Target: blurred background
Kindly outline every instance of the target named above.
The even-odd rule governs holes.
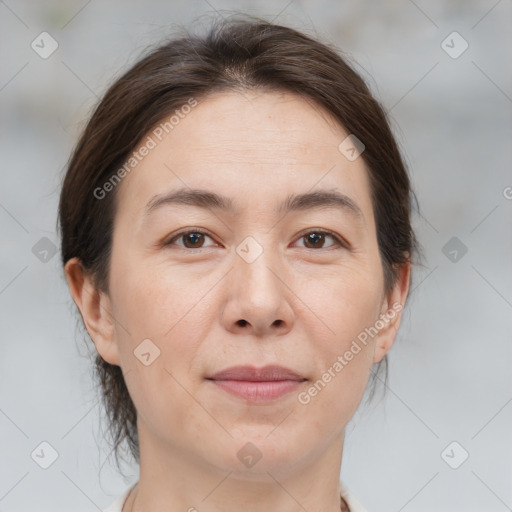
[[[451,1],[401,0],[327,0],[231,1],[215,0],[134,2],[89,0],[52,1],[0,0],[0,52],[1,164],[0,213],[2,244],[0,286],[1,327],[0,390],[0,511],[89,511],[102,509],[139,476],[136,467],[127,463],[123,476],[116,471],[100,422],[102,411],[91,375],[90,344],[76,333],[77,317],[60,268],[56,216],[59,188],[68,156],[93,107],[111,82],[150,46],[177,29],[237,10],[301,29],[348,52],[389,115],[408,165],[421,208],[413,220],[425,253],[424,267],[414,268],[413,289],[396,344],[390,353],[389,383],[368,406],[363,403],[347,429],[341,477],[368,511],[512,511],[512,221],[512,59],[512,4],[510,0]]]

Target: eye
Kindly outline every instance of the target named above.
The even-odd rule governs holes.
[[[175,241],[180,240],[184,242],[183,245],[179,244],[175,244],[186,249],[200,249],[204,247],[204,237],[211,238],[206,232],[200,229],[191,229],[193,230],[184,231],[176,235],[164,243],[165,246],[175,245],[174,244]]]
[[[325,242],[326,237],[334,240],[334,246],[343,247],[347,248],[347,245],[340,237],[333,233],[329,231],[320,229],[314,229],[302,234],[299,240],[305,240],[306,248],[315,249],[324,249],[327,247],[321,247]],[[331,245],[326,248],[332,247]]]

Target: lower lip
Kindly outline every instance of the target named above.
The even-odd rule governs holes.
[[[222,389],[231,394],[252,402],[263,402],[277,399],[297,389],[304,381],[287,380],[281,381],[261,381],[257,382],[245,381],[223,380],[210,380]]]

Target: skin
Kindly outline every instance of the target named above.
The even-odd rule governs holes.
[[[348,133],[317,106],[289,92],[220,92],[202,100],[119,184],[108,295],[96,289],[75,258],[64,267],[71,292],[98,352],[109,363],[120,366],[137,410],[141,460],[139,484],[126,502],[124,511],[162,510],[237,511],[340,511],[339,482],[345,428],[360,403],[373,363],[379,362],[391,348],[402,316],[398,312],[308,404],[301,404],[296,396],[317,381],[365,328],[371,326],[394,304],[404,304],[409,286],[409,263],[399,270],[397,283],[389,293],[385,293],[366,165],[361,157],[350,162],[337,148]],[[245,364],[256,366],[281,364],[308,378],[300,389],[270,403],[255,404],[228,394],[204,378],[227,367]],[[184,187],[207,189],[230,197],[239,210],[236,214],[186,205],[157,207],[144,221],[145,205],[156,195]],[[278,215],[272,209],[288,195],[321,189],[335,190],[348,196],[362,209],[363,223],[341,209],[321,208]],[[264,251],[254,262],[248,264],[235,250],[247,236],[252,236]],[[160,355],[147,367],[133,354],[139,343],[148,338],[160,349]],[[261,452],[261,459],[250,468],[241,463],[236,453],[249,441]],[[316,228],[332,231],[351,244],[348,249],[331,237],[312,243],[303,236]],[[184,228],[208,230],[208,235],[196,240],[182,236],[166,247],[162,244]]]

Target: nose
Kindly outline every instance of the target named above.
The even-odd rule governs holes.
[[[260,337],[283,335],[290,331],[293,325],[294,313],[290,302],[294,296],[289,283],[290,278],[275,257],[270,256],[270,251],[264,251],[252,262],[236,254],[232,271],[228,274],[226,301],[222,314],[222,321],[226,329],[234,333],[250,334]]]

